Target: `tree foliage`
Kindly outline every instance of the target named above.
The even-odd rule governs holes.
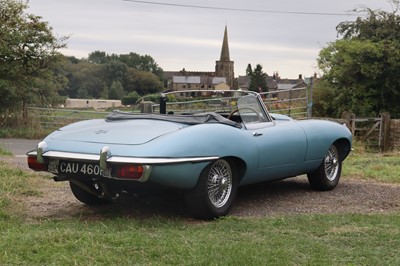
[[[128,94],[128,95],[123,97],[122,100],[122,104],[125,105],[131,105],[136,104],[137,100],[141,97],[140,96],[136,91],[134,91]]]
[[[362,10],[366,15],[358,18],[354,21],[341,22],[337,27],[338,32],[343,38],[331,43],[319,53],[318,64],[324,75],[315,93],[315,107],[318,115],[339,116],[342,111],[351,111],[360,116],[366,116],[377,115],[382,112],[388,111],[395,117],[400,117],[400,80],[398,76],[400,72],[400,18],[397,13],[397,8],[392,13],[380,10],[376,11],[367,8]]]
[[[142,71],[132,68],[121,62],[117,61],[112,61],[101,64],[92,63],[86,60],[76,60],[76,58],[67,58],[64,63],[63,67],[68,78],[68,86],[62,91],[62,95],[74,98],[80,98],[78,91],[86,90],[86,97],[93,98],[107,98],[113,82],[118,81],[121,85],[125,94],[135,91],[142,95],[148,94],[161,91],[163,89],[163,85],[157,76],[150,72],[146,71]]]
[[[134,91],[141,95],[149,94],[161,91],[164,87],[160,77],[152,72],[156,69],[158,74],[162,76],[163,71],[150,56],[142,56],[135,53],[131,53],[126,55],[108,54],[99,50],[89,54],[88,59],[67,58],[63,66],[69,81],[67,89],[63,90],[63,95],[73,98],[80,97],[86,92],[84,95],[90,98],[102,98],[109,99],[118,97],[119,100],[124,95]],[[116,93],[114,84],[117,80],[122,87],[122,92]]]
[[[147,55],[141,55],[132,52],[128,54],[108,54],[103,51],[96,51],[89,54],[88,61],[92,63],[101,64],[106,64],[112,62],[120,62],[126,65],[126,67],[132,68],[141,71],[151,72],[155,75],[161,80],[163,79],[163,71],[161,67],[159,67],[155,60],[151,56]]]
[[[124,91],[121,82],[118,80],[114,81],[113,81],[110,87],[108,95],[108,99],[117,100],[121,100],[124,94]]]
[[[250,78],[249,90],[257,92],[263,92],[267,91],[267,83],[266,81],[267,75],[262,69],[262,65],[258,64],[256,66],[253,71],[251,64],[248,64],[246,71],[246,73]]]
[[[398,28],[400,24],[400,18],[398,15],[398,11],[400,0],[392,0],[393,6],[395,8],[392,12],[388,12],[381,10],[373,10],[367,7],[359,9],[353,11],[364,13],[365,15],[364,17],[360,16],[354,21],[345,21],[338,24],[337,29],[338,34],[343,36],[343,39],[350,39],[367,40],[375,42],[378,42],[382,40],[395,40],[395,41],[400,39],[400,32]]]
[[[27,115],[27,107],[29,103],[36,101],[46,101],[53,100],[64,79],[59,77],[55,65],[56,61],[59,57],[58,50],[66,46],[65,42],[69,37],[64,37],[58,38],[53,35],[51,27],[38,16],[26,13],[27,3],[23,1],[13,0],[0,0],[0,94],[7,96],[0,99],[0,106],[12,107],[10,105],[14,106],[18,103],[22,103],[25,118]]]
[[[51,27],[38,16],[26,12],[28,5],[28,0],[0,0],[0,112],[22,108],[25,119],[27,115],[28,105],[32,103],[44,106],[55,103],[59,99],[63,97],[80,98],[101,98],[120,99],[125,95],[129,94],[132,102],[137,95],[141,96],[158,92],[163,89],[163,70],[150,55],[140,55],[132,52],[128,54],[111,54],[101,51],[96,51],[89,54],[88,58],[78,59],[74,57],[68,57],[60,54],[57,50],[66,47],[67,36],[59,38],[53,35]]]

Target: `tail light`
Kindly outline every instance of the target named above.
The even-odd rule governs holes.
[[[29,168],[36,171],[47,171],[48,169],[48,164],[44,162],[40,162],[38,161],[36,156],[28,156],[28,158],[27,159]]]
[[[144,170],[144,168],[142,165],[138,165],[132,164],[134,165],[118,165],[116,169],[116,176],[117,178],[126,179],[140,180],[142,178]]]

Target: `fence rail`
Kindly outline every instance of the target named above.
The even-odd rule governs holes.
[[[61,109],[47,108],[29,107],[29,113],[32,120],[38,122],[42,128],[47,129],[52,129],[54,130],[71,123],[91,119],[100,118],[104,118],[108,113],[108,112],[80,110],[70,109]]]
[[[310,117],[310,111],[311,105],[309,104],[308,89],[306,88],[299,88],[301,89],[280,90],[261,93],[264,103],[270,112],[287,115],[296,118],[305,118]],[[71,109],[39,108],[37,107],[30,107],[29,112],[31,117],[40,124],[43,129],[56,129],[74,122],[97,118],[104,118],[108,112]],[[158,111],[159,104],[152,104],[148,111],[153,112]],[[211,106],[213,111],[220,106]],[[225,110],[227,107],[221,106]],[[205,111],[210,111],[209,109],[205,109]],[[142,112],[146,112],[146,110],[142,110]]]
[[[299,89],[279,90],[266,92],[261,94],[265,105],[270,112],[275,113],[284,114],[294,118],[311,118],[311,109],[312,105],[310,104],[309,95],[309,88],[297,88]]]

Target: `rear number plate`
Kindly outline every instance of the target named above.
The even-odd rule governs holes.
[[[99,165],[95,163],[80,162],[62,161],[62,159],[59,163],[58,170],[59,173],[71,175],[86,176],[99,176],[103,175],[103,171],[101,170]]]

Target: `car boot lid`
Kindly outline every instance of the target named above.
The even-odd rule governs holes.
[[[62,128],[51,135],[51,139],[69,141],[114,144],[139,145],[150,141],[161,136],[181,129],[187,125],[162,121],[140,119],[142,120],[126,120],[108,121],[101,119],[97,119],[95,120],[81,121]]]

